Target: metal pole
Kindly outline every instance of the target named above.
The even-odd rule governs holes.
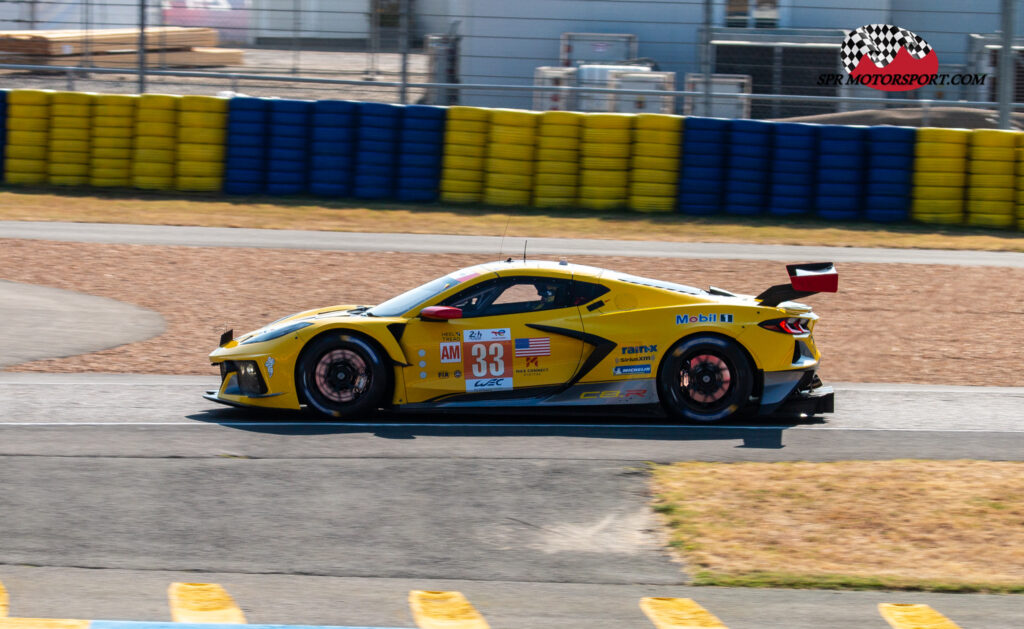
[[[29,13],[29,27],[31,30],[35,30],[37,26],[37,0],[30,0]]]
[[[1015,0],[1001,0],[1002,34],[1002,41],[999,56],[998,81],[999,85],[999,129],[1011,129],[1011,104],[1014,98],[1015,58],[1013,49],[1014,27],[1013,5]]]
[[[146,91],[146,48],[147,44],[146,39],[146,22],[147,0],[139,0],[139,29],[137,49],[138,67],[138,93],[143,95]]]
[[[401,82],[400,93],[400,104],[407,104],[408,63],[409,49],[409,18],[410,4],[409,0],[400,0],[399,33],[399,48],[401,55],[400,82]]]
[[[293,15],[292,34],[292,74],[298,74],[300,63],[299,56],[300,54],[299,49],[300,47],[299,40],[301,28],[301,0],[294,0],[292,11]]]
[[[712,0],[704,0],[704,5],[703,48],[701,58],[701,70],[703,77],[703,116],[711,116],[711,90],[712,82],[711,75],[712,71],[711,62],[711,41],[712,15]]]

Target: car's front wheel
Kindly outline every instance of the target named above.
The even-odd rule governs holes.
[[[749,399],[753,385],[752,371],[743,350],[733,341],[713,335],[698,335],[684,339],[673,346],[662,362],[658,378],[659,398],[668,413],[694,422],[711,422],[723,420],[733,416],[745,406]]]
[[[346,332],[338,332],[319,337],[304,349],[297,366],[296,379],[302,396],[309,406],[324,415],[336,418],[348,418],[376,410],[380,406],[387,388],[387,372],[384,361],[378,351],[364,339]]]

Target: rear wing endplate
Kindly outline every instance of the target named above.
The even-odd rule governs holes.
[[[765,306],[776,306],[783,302],[800,298],[822,292],[838,292],[838,275],[833,262],[822,262],[820,263],[796,264],[786,266],[790,279],[790,283],[772,286],[756,297]]]

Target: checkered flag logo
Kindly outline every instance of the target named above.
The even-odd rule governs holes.
[[[878,68],[884,68],[895,59],[901,47],[906,48],[913,58],[921,60],[933,50],[926,41],[911,31],[890,24],[870,24],[848,32],[841,48],[841,58],[846,72],[851,73],[857,68],[863,56],[867,55]]]

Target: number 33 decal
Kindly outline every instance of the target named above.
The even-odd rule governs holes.
[[[491,343],[473,343],[471,350],[473,361],[471,368],[474,377],[479,378],[490,376],[495,377],[502,377],[506,371],[505,352],[504,343],[500,342]]]

